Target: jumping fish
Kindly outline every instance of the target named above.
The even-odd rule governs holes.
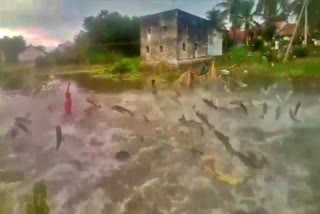
[[[211,124],[210,123],[206,117],[206,116],[201,113],[197,111],[195,113],[200,120],[210,129],[214,129],[214,126]]]
[[[149,120],[146,115],[143,115],[144,120],[145,122],[149,122]]]
[[[298,101],[295,107],[294,114],[294,116],[297,116],[297,114],[301,106],[301,102],[299,101]]]
[[[181,117],[181,118],[178,119],[180,123],[188,127],[192,127],[200,129],[199,130],[201,135],[203,136],[204,134],[204,129],[201,124],[202,123],[199,123],[193,120],[187,120],[183,114]]]
[[[204,99],[201,100],[210,107],[215,109],[216,111],[218,107],[214,104],[212,100],[209,100],[204,98]]]
[[[111,107],[111,109],[117,111],[122,114],[127,113],[132,117],[134,116],[134,113],[131,111],[123,107],[118,105],[115,105]]]
[[[281,112],[281,106],[279,105],[276,109],[276,113],[275,120],[279,120]]]
[[[265,116],[266,115],[268,110],[268,106],[266,102],[264,102],[263,105],[263,115],[262,113],[261,117],[263,120]]]
[[[29,135],[31,135],[31,133],[27,127],[22,123],[20,123],[16,121],[15,123],[15,127],[16,126],[22,130]]]
[[[300,120],[296,118],[292,109],[290,107],[289,112],[289,114],[291,119],[296,122],[302,122]]]
[[[116,160],[121,161],[125,161],[129,159],[130,158],[130,154],[128,152],[124,151],[120,151],[116,153],[115,158]]]
[[[56,126],[56,150],[57,152],[63,140],[63,137],[61,128],[58,124],[58,126]]]
[[[243,110],[246,115],[248,115],[248,111],[246,107],[243,103],[242,101],[240,104],[240,106]]]

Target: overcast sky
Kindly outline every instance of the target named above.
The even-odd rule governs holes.
[[[0,37],[18,35],[23,35],[28,42],[35,45],[54,46],[60,43],[68,40],[72,40],[74,35],[81,30],[82,21],[84,17],[97,14],[101,9],[106,9],[110,11],[116,11],[122,14],[133,16],[139,16],[159,12],[170,9],[178,8],[205,18],[205,13],[213,7],[219,0],[0,0]]]

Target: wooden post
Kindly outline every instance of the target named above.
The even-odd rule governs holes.
[[[292,46],[294,38],[296,34],[297,30],[299,26],[299,24],[301,20],[303,12],[304,11],[307,4],[307,0],[305,0],[300,12],[297,23],[296,24],[294,31],[289,44],[284,57],[283,62],[286,62],[288,59],[290,50]]]

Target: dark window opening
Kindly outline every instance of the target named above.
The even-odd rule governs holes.
[[[194,43],[194,49],[197,50],[198,50],[198,43],[196,43],[198,42]]]
[[[148,34],[152,33],[151,32],[151,28],[148,28]]]
[[[162,26],[162,30],[163,32],[167,32],[167,26]]]
[[[182,43],[182,50],[185,51],[186,49],[186,43]]]
[[[146,46],[146,52],[149,53],[150,51],[150,47],[148,46]]]
[[[163,52],[163,46],[161,44],[160,48],[160,52]]]

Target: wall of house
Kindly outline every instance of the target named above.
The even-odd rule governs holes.
[[[218,32],[213,30],[208,36],[208,55],[211,56],[215,56],[222,55],[223,51],[223,41],[222,34]]]
[[[141,56],[145,61],[150,62],[155,62],[166,61],[170,63],[176,63],[177,59],[177,14],[176,10],[174,10],[165,12],[142,17],[140,20],[140,50]]]
[[[34,62],[38,57],[45,56],[45,52],[44,54],[43,52],[36,49],[37,48],[30,47],[28,48],[24,51],[18,55],[19,62]]]
[[[177,42],[178,46],[177,51],[178,56],[178,60],[186,60],[200,58],[208,56],[208,43],[209,23],[208,21],[185,12],[179,10],[178,15],[178,38]]]

